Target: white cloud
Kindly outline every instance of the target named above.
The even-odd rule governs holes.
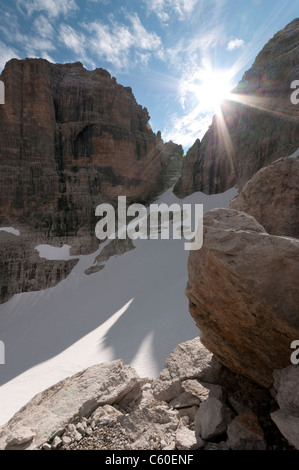
[[[159,12],[158,10],[157,15],[158,17],[162,23],[167,23],[167,21],[168,21],[170,17],[169,16],[166,12],[163,11]]]
[[[0,72],[2,71],[7,61],[8,62],[10,59],[15,58],[19,58],[19,56],[17,52],[13,49],[7,46],[7,45],[0,41]]]
[[[245,40],[236,38],[237,39],[230,40],[227,45],[227,50],[230,51],[240,48],[244,47],[244,41]]]
[[[78,9],[78,7],[75,0],[18,0],[17,4],[19,8],[24,14],[24,12],[30,15],[34,12],[38,12],[45,11],[49,17],[55,18],[62,14],[65,16]]]
[[[147,64],[152,54],[160,58],[163,50],[161,38],[154,32],[148,32],[142,24],[137,14],[127,16],[131,24],[129,26],[118,23],[112,20],[110,24],[105,24],[96,21],[90,24],[86,24],[85,27],[91,35],[87,40],[87,46],[98,58],[103,59],[111,63],[116,69],[127,68],[131,65],[137,62]]]
[[[198,4],[200,0],[143,0],[146,4],[149,11],[156,14],[161,21],[166,24],[169,19],[171,13],[175,13],[178,16],[179,20],[184,20],[191,14],[195,7],[197,3]]]
[[[155,51],[159,49],[162,45],[160,37],[155,33],[147,32],[143,25],[141,23],[139,18],[137,14],[133,14],[130,18],[132,25],[132,32],[134,40],[134,44],[139,48],[145,50],[151,50]]]
[[[87,53],[87,49],[91,47],[87,36],[82,33],[76,31],[69,25],[65,24],[61,24],[59,28],[59,34],[58,38],[60,42],[74,53],[75,60],[83,62],[84,66],[89,66],[95,69],[96,65],[92,59],[88,57]]]
[[[70,26],[66,24],[61,24],[59,30],[59,39],[64,45],[66,47],[72,50],[77,56],[80,55],[85,55],[85,41],[86,41],[85,37],[82,33],[78,33]]]
[[[45,16],[41,15],[40,16],[36,18],[34,22],[34,26],[35,30],[41,37],[52,38],[54,34],[54,30],[51,24],[48,19]]]
[[[48,62],[55,63],[55,60],[46,52],[42,52],[41,56],[42,58],[47,60]]]
[[[212,121],[212,114],[203,115],[200,109],[196,107],[193,111],[182,116],[173,115],[171,118],[170,123],[167,127],[163,129],[162,133],[164,141],[172,140],[174,142],[182,145],[184,149],[190,148],[194,143],[197,138],[201,139],[203,137]]]
[[[54,30],[46,17],[42,16],[37,17],[33,25],[33,32],[24,34],[16,16],[17,15],[6,12],[2,18],[2,22],[0,25],[0,30],[8,43],[14,44],[22,52],[22,56],[35,57],[46,57],[50,51],[54,51],[56,48],[54,41]]]
[[[45,53],[49,51],[54,51],[56,48],[53,42],[45,38],[37,37],[32,37],[23,35],[23,44],[27,55],[32,57],[33,56],[38,52],[42,53],[41,54]]]
[[[147,66],[150,59],[151,55],[150,53],[146,53],[136,52],[136,56],[137,60],[141,65],[146,66]]]

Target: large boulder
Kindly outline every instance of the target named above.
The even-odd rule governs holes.
[[[113,362],[93,366],[71,377],[65,379],[36,396],[18,412],[14,415],[10,421],[0,429],[0,449],[27,449],[32,450],[38,448],[56,435],[62,434],[68,424],[73,420],[90,415],[96,408],[108,404],[117,404],[130,392],[134,389],[140,387],[140,379],[133,368],[124,364],[120,359]]]
[[[262,169],[255,175],[251,179],[244,187],[239,195],[231,202],[230,207],[236,210],[245,212],[251,215],[265,228],[267,232],[274,235],[289,236],[299,238],[299,157],[295,158],[286,158],[280,159],[268,166]]]
[[[225,209],[218,209],[206,213],[204,217],[204,241],[202,249],[190,252],[188,265],[189,279],[185,293],[189,299],[189,310],[201,332],[201,341],[217,358],[220,362],[236,373],[242,374],[259,384],[268,388],[273,384],[273,369],[281,369],[290,364],[290,346],[293,340],[299,337],[299,292],[298,288],[299,268],[299,241],[293,238],[282,237],[269,235],[254,218],[244,213]]]

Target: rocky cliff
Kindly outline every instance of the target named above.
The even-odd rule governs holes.
[[[13,226],[20,228],[21,234],[31,232],[26,244],[26,268],[23,262],[24,256],[17,252],[9,259],[14,265],[2,269],[2,300],[6,300],[12,293],[29,289],[28,275],[31,269],[30,264],[32,244],[50,242],[59,246],[66,241],[73,246],[73,253],[89,252],[96,249],[98,242],[94,234],[96,221],[95,208],[104,201],[114,203],[118,195],[127,195],[127,202],[136,201],[146,203],[175,182],[179,175],[183,159],[182,147],[171,142],[164,144],[159,133],[155,136],[149,125],[149,116],[147,110],[138,105],[130,88],[121,86],[104,69],[86,70],[81,63],[67,64],[52,64],[42,59],[28,59],[20,61],[13,58],[6,66],[0,78],[5,83],[6,103],[0,107],[0,226]],[[45,283],[45,288],[61,278],[55,269],[51,274],[51,283]],[[17,285],[14,281],[14,272],[23,273]],[[7,245],[2,243],[1,250],[7,251]]]
[[[165,176],[179,173],[182,160],[182,147],[170,143],[166,144],[153,133],[148,123],[149,117],[147,110],[138,105],[130,89],[117,84],[107,71],[100,69],[88,72],[81,63],[67,64],[53,64],[41,59],[29,59],[21,61],[15,59],[8,62],[1,76],[6,88],[6,103],[0,109],[0,125],[1,191],[0,195],[1,223],[25,222],[45,233],[48,237],[77,234],[81,227],[94,231],[94,209],[102,200],[113,200],[120,194],[126,195],[129,200],[146,202],[163,188],[159,182],[165,182]]]
[[[268,42],[259,54],[250,70],[245,73],[242,79],[232,93],[231,99],[224,102],[222,106],[222,111],[220,115],[215,115],[211,125],[201,142],[197,140],[188,152],[183,165],[182,174],[174,189],[178,196],[183,197],[195,191],[202,191],[208,194],[222,192],[236,185],[240,188],[261,168],[279,158],[291,155],[299,146],[299,105],[293,105],[290,98],[293,91],[290,84],[298,78],[299,68],[298,48],[299,44],[299,19],[295,19]]]

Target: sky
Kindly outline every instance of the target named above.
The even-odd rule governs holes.
[[[92,0],[0,0],[1,15],[0,26],[0,71],[4,68],[6,62],[12,58],[41,57],[56,63],[63,63],[81,61],[88,70],[101,67],[109,71],[122,85],[131,87],[138,103],[147,108],[151,117],[150,123],[155,133],[160,130],[164,141],[171,140],[182,145],[186,152],[197,138],[202,138],[208,128],[220,102],[242,77],[243,73],[250,68],[257,54],[272,36],[299,15],[299,0]]]

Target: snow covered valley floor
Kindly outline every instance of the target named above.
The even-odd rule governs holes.
[[[188,311],[188,304],[184,291],[187,281],[187,261],[189,252],[184,250],[185,240],[134,240],[135,249],[120,256],[114,256],[107,261],[103,270],[89,275],[84,274],[107,243],[102,244],[96,253],[82,256],[70,275],[56,286],[42,291],[17,294],[10,300],[0,306],[0,338],[5,344],[5,365],[0,365],[0,425],[5,423],[14,413],[37,393],[66,377],[94,364],[121,358],[136,369],[140,376],[157,376],[170,352],[180,343],[197,336],[198,331]],[[202,203],[205,211],[218,207],[228,207],[230,200],[238,193],[234,188],[225,193],[211,196],[195,193],[181,201],[169,190],[161,196],[157,202],[188,204]],[[40,256],[48,256],[55,259],[55,248],[39,246]],[[57,256],[67,260],[69,247],[65,246],[57,251]]]

